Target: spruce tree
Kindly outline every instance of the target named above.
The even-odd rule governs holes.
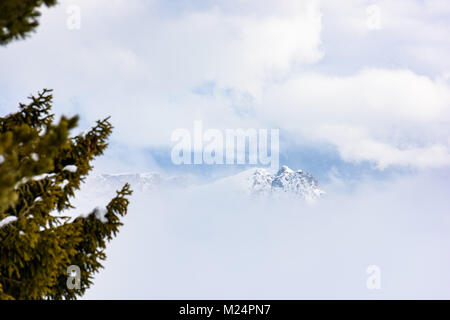
[[[93,276],[102,266],[101,261],[106,258],[104,250],[107,242],[115,236],[121,223],[120,218],[126,214],[131,192],[128,183],[123,187],[104,209],[95,209],[86,217],[71,218],[63,214],[72,207],[71,200],[75,192],[92,168],[91,161],[104,152],[112,127],[108,119],[100,120],[89,132],[70,138],[70,131],[77,126],[77,117],[61,117],[58,123],[51,112],[52,102],[52,91],[45,89],[35,96],[31,96],[29,104],[20,104],[18,112],[0,118],[0,299],[75,299],[81,296],[92,283]],[[80,272],[80,289],[70,289],[67,283],[68,276],[67,271],[71,265],[79,266]]]
[[[40,15],[39,9],[43,4],[48,7],[54,6],[57,2],[56,0],[0,0],[0,45],[4,45],[15,39],[25,38],[30,32],[34,31],[39,24],[38,19]]]

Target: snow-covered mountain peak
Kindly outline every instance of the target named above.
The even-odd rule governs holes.
[[[279,170],[277,173],[277,175],[279,175],[285,173],[293,173],[294,171],[287,166],[285,165],[283,165]],[[300,169],[299,171],[301,171]]]
[[[272,173],[263,168],[254,168],[246,170],[238,174],[218,180],[212,185],[220,186],[225,189],[234,190],[248,194],[251,196],[277,197],[300,198],[308,200],[313,200],[318,198],[326,192],[320,189],[317,181],[312,175],[301,170],[295,171],[286,166],[282,166],[276,173]]]
[[[320,197],[325,192],[319,188],[318,182],[312,175],[301,170],[295,171],[292,170],[287,167],[283,166],[274,177],[272,184],[272,191],[280,193],[288,193],[296,195],[304,198],[310,200]]]

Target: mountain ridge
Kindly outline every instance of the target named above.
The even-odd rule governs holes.
[[[99,185],[108,190],[120,188],[124,183],[130,183],[133,189],[137,191],[148,192],[174,187],[178,188],[199,187],[220,187],[226,190],[242,192],[252,197],[285,197],[302,198],[308,200],[313,200],[321,197],[325,192],[319,186],[317,179],[309,173],[299,170],[295,171],[286,166],[282,166],[277,172],[272,172],[264,168],[253,168],[245,170],[239,173],[215,180],[216,181],[200,184],[194,183],[192,177],[186,176],[178,176],[166,177],[158,172],[136,173],[112,174],[96,174],[91,176],[87,179],[87,183],[92,184]]]

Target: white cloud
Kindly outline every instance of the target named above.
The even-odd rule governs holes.
[[[78,2],[82,12],[83,27],[79,30],[67,30],[63,22],[67,15],[64,9],[68,3],[63,1],[58,7],[45,12],[39,32],[25,42],[11,44],[2,54],[5,70],[18,73],[9,81],[13,83],[28,74],[28,82],[34,83],[57,78],[78,88],[82,88],[95,81],[102,81],[102,86],[114,84],[119,80],[130,80],[134,86],[137,81],[142,81],[140,89],[162,90],[166,93],[189,89],[206,81],[214,81],[221,87],[253,92],[258,92],[266,79],[271,79],[274,74],[280,76],[288,72],[293,64],[308,64],[316,62],[323,56],[320,47],[321,17],[315,2],[311,0],[299,5],[292,1],[284,1],[290,10],[284,6],[272,5],[268,8],[269,12],[235,11],[220,3],[205,9],[192,8],[173,15],[165,15],[155,3],[134,2],[130,4],[120,1],[96,1],[95,5],[82,1]],[[24,49],[32,48],[38,54],[30,57]],[[81,78],[88,83],[78,83]],[[67,77],[61,77],[62,71]],[[102,15],[97,15],[101,9]]]
[[[413,146],[402,148],[392,145],[386,142],[382,142],[367,136],[367,133],[356,128],[341,126],[327,126],[321,128],[320,132],[323,138],[327,141],[335,144],[337,147],[343,160],[352,162],[369,161],[374,162],[379,169],[384,169],[392,165],[399,166],[407,166],[419,168],[437,168],[450,165],[450,152],[447,146],[441,144],[437,144],[425,147],[417,147]]]
[[[128,214],[116,239],[109,244],[105,268],[96,277],[93,288],[88,290],[85,298],[94,299],[328,299],[445,299],[449,297],[450,237],[448,231],[450,224],[448,196],[448,171],[441,181],[432,175],[396,178],[381,182],[370,180],[358,183],[355,192],[340,192],[332,185],[324,186],[328,195],[313,206],[294,201],[278,201],[247,199],[231,191],[226,193],[214,188],[171,190],[146,193],[136,192],[133,196]],[[381,268],[381,290],[374,291],[366,289],[367,267],[374,264]],[[93,198],[99,188],[94,185],[85,191]]]
[[[39,31],[25,42],[15,42],[6,48],[0,48],[1,70],[10,76],[0,78],[0,86],[17,99],[23,99],[32,92],[44,87],[54,88],[58,112],[80,113],[91,123],[96,119],[111,115],[116,128],[115,140],[119,142],[141,146],[167,145],[170,141],[170,132],[177,127],[191,125],[193,119],[211,120],[215,124],[215,117],[224,120],[233,128],[240,120],[231,107],[228,98],[218,97],[207,100],[191,93],[192,89],[212,80],[219,89],[231,89],[238,94],[258,94],[266,82],[291,72],[290,66],[314,63],[321,58],[320,41],[321,19],[314,0],[300,3],[294,1],[268,2],[263,10],[255,8],[256,3],[226,2],[204,8],[188,7],[175,13],[167,13],[162,7],[164,2],[146,2],[98,1],[94,3],[87,1],[70,2],[81,7],[82,26],[80,30],[68,30],[65,23],[67,2],[62,0],[59,6],[45,11]],[[236,10],[236,6],[243,6],[243,10]]]
[[[155,53],[150,53],[149,60],[153,57],[160,58],[164,55],[165,59],[156,59],[164,63],[155,64],[155,68],[161,68],[161,74],[166,73],[171,82],[183,81],[183,85],[191,86],[207,81],[213,81],[223,88],[234,88],[246,92],[257,93],[266,79],[271,77],[273,73],[281,75],[289,71],[289,67],[294,63],[304,64],[318,61],[323,54],[319,51],[321,22],[319,12],[314,6],[310,5],[297,11],[286,14],[280,14],[276,10],[269,16],[237,15],[228,13],[217,7],[205,12],[190,13],[161,23],[159,32],[155,34],[156,38],[153,44]]]
[[[380,169],[392,165],[419,167],[437,167],[450,165],[450,157],[448,139],[450,132],[448,125],[450,118],[450,86],[441,80],[433,80],[406,70],[386,70],[368,69],[351,76],[335,77],[318,74],[303,74],[268,89],[258,107],[266,120],[273,120],[300,141],[327,142],[336,146],[344,160],[353,161],[373,161]]]
[[[446,44],[450,28],[449,18],[450,6],[447,1],[422,1],[410,0],[400,1],[378,0],[374,1],[362,0],[350,0],[348,1],[322,1],[320,8],[323,15],[323,31],[322,36],[328,67],[332,70],[338,70],[344,73],[348,72],[348,69],[354,71],[363,67],[373,67],[406,68],[416,72],[434,75],[450,71],[450,62],[443,57],[450,55],[450,48]],[[379,29],[367,27],[373,23],[377,24],[372,11],[366,11],[372,6],[376,6],[379,16]]]

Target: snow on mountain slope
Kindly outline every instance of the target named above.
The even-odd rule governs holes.
[[[185,176],[165,177],[158,173],[124,174],[98,174],[90,175],[77,193],[74,202],[76,209],[72,210],[71,215],[77,216],[87,214],[95,207],[104,207],[115,194],[116,190],[120,190],[125,183],[129,183],[135,193],[146,197],[161,191],[170,191],[176,189],[188,189],[193,192],[214,191],[218,194],[230,193],[242,195],[251,198],[264,198],[303,199],[307,201],[313,201],[325,193],[319,188],[317,180],[311,175],[300,170],[294,171],[284,165],[279,171],[274,173],[262,168],[252,168],[231,176],[207,183],[201,184],[194,183],[193,177]]]
[[[272,173],[265,169],[261,168],[254,168],[246,170],[235,175],[220,179],[214,182],[204,184],[197,187],[204,188],[221,188],[233,192],[243,193],[249,196],[273,196],[278,197],[282,196],[298,198],[303,198],[307,200],[312,200],[317,198],[325,193],[319,188],[317,180],[310,174],[302,171],[303,170],[294,171],[286,166],[282,166],[276,173]],[[121,188],[127,181],[136,192],[146,192],[155,191],[172,187],[177,187],[186,188],[191,186],[196,187],[190,178],[185,176],[165,177],[157,173],[142,173],[140,174],[103,174],[90,176],[87,180],[86,184],[91,186],[90,190],[95,190],[95,192],[109,193]]]
[[[288,166],[283,166],[278,172],[274,178],[272,182],[272,192],[280,192],[291,193],[298,196],[302,197],[308,200],[312,200],[319,197],[325,193],[325,192],[318,187],[318,182],[311,174],[303,172],[301,169],[295,172],[287,167]]]
[[[319,188],[317,180],[312,175],[301,170],[294,171],[286,166],[282,166],[277,173],[272,173],[265,169],[259,168],[253,168],[242,172],[236,175],[219,180],[213,183],[214,186],[218,186],[239,192],[255,197],[261,196],[266,197],[271,196],[273,197],[302,198],[309,201],[317,198],[326,193]]]

